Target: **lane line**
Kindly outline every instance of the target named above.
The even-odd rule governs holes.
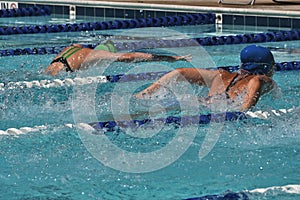
[[[243,113],[246,117],[247,118],[242,118],[230,119],[227,121],[236,121],[245,119],[254,118],[262,119],[264,120],[269,118],[272,116],[277,117],[282,116],[293,111],[294,109],[290,108],[292,109],[285,109],[271,110],[270,112],[266,111],[261,111],[261,110],[253,112],[252,111],[248,111],[244,113]],[[7,130],[0,130],[0,135],[15,135],[26,134],[30,132],[35,132],[43,130],[45,130],[51,126],[52,125],[38,125],[40,126],[28,127],[14,128],[14,127],[6,129]],[[118,122],[111,121],[107,121],[105,122],[101,122],[81,123],[73,124],[69,123],[62,125],[56,127],[78,128],[80,128],[86,130],[94,130],[94,131],[98,129],[108,130],[109,132],[109,127],[105,128],[96,128],[100,126],[93,126],[98,123],[104,124],[106,123],[108,124],[115,123],[117,127]],[[134,121],[123,121],[118,124],[125,126],[122,128],[128,128],[134,126],[138,127],[148,123],[152,123],[156,121],[153,120],[145,119],[144,121],[142,120],[137,120],[140,122],[146,122],[140,124],[133,120]],[[234,113],[241,115],[241,113],[239,112],[230,112],[234,114],[236,114]],[[167,120],[166,118],[164,119],[156,119],[159,121]],[[220,122],[223,122],[227,120],[224,120]],[[197,124],[200,121],[196,121]],[[199,119],[201,115],[199,115]]]

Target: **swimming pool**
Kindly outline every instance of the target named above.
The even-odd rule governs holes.
[[[267,119],[252,119],[180,127],[175,124],[166,125],[158,123],[153,126],[124,129],[113,131],[91,133],[82,129],[63,125],[85,122],[93,122],[95,115],[97,121],[108,121],[127,114],[122,108],[129,104],[129,113],[146,112],[145,117],[151,110],[150,117],[165,117],[169,115],[191,115],[195,113],[212,111],[196,107],[185,99],[188,92],[203,94],[205,90],[188,86],[187,88],[181,87],[179,91],[185,90],[185,95],[176,94],[175,98],[181,103],[181,109],[163,110],[165,106],[173,107],[172,102],[162,100],[153,102],[125,100],[134,93],[154,80],[131,81],[55,87],[9,88],[9,82],[55,79],[44,74],[44,69],[56,55],[49,55],[25,55],[0,57],[1,82],[5,84],[0,92],[1,104],[1,115],[0,129],[42,126],[25,134],[18,134],[13,130],[0,136],[1,147],[0,172],[2,199],[179,199],[216,194],[223,194],[227,191],[244,192],[252,199],[297,199],[299,195],[299,123],[299,71],[285,71],[276,73],[274,79],[281,90],[281,94],[266,96],[260,100],[255,110],[267,111],[293,108],[291,112],[278,116],[272,115]],[[86,32],[18,35],[5,36],[1,49],[67,45],[73,43],[96,43],[104,40],[106,34],[118,42],[141,40],[139,38],[157,38],[200,37],[224,34],[238,34],[250,32],[270,31],[270,27],[258,29],[254,27],[241,28],[223,27],[224,32],[218,32],[213,24],[167,28],[146,28],[142,29]],[[239,63],[238,53],[246,44],[223,46],[192,47],[153,49],[147,51],[160,53],[179,54],[193,54],[193,64],[182,61],[171,63],[164,62],[142,63],[99,63],[85,71],[74,74],[60,74],[57,79],[71,79],[99,75],[134,74],[144,72],[167,71],[180,67],[210,67],[234,65]],[[261,44],[272,49],[277,62],[299,60],[298,41],[265,43]],[[199,159],[199,152],[208,134],[215,134],[216,144]],[[105,143],[105,138],[123,150],[121,156],[108,151],[101,151],[100,147],[112,148]],[[146,152],[150,162],[140,159],[138,163],[123,152],[132,152],[141,159]],[[168,151],[161,154],[155,152],[161,149],[174,151],[175,155]],[[187,144],[181,145],[175,141],[180,141]],[[45,19],[44,23],[49,23],[50,18]],[[167,148],[172,141],[174,146]]]

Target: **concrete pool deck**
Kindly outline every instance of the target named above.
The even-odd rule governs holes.
[[[277,3],[272,0],[258,0],[252,5],[219,4],[217,0],[109,0],[111,1],[103,0],[45,0],[41,1],[37,0],[23,0],[19,3],[26,3],[56,5],[62,5],[66,6],[71,5],[79,6],[96,7],[101,7],[121,9],[128,9],[151,10],[161,11],[184,12],[210,12],[222,14],[236,14],[258,16],[297,18],[300,18],[300,0],[289,0],[289,2],[294,2],[294,4],[286,3]],[[248,2],[251,0],[240,0],[243,2]],[[232,2],[236,2],[238,0],[229,0]],[[283,2],[285,0],[277,0]]]
[[[290,0],[290,2],[294,2],[294,4],[286,3],[277,3],[271,0],[258,0],[252,5],[245,5],[223,4],[219,4],[217,0],[157,0],[110,0],[110,2],[118,3],[116,2],[132,4],[130,3],[138,4],[142,6],[147,5],[151,7],[155,7],[160,5],[174,7],[172,6],[177,6],[181,7],[186,8],[190,7],[190,9],[201,10],[211,10],[212,12],[233,13],[240,13],[253,14],[258,13],[260,14],[265,12],[266,15],[271,14],[274,16],[283,16],[287,15],[295,17],[300,17],[300,0],[296,1],[297,0]],[[103,0],[93,0],[99,2],[106,2]],[[237,2],[237,0],[231,0],[231,2]],[[248,2],[250,1],[244,0],[241,2]],[[283,2],[285,0],[280,0]]]
[[[110,0],[110,2],[123,2],[121,3],[127,2],[131,3],[148,4],[157,4],[172,5],[193,6],[204,6],[216,8],[237,8],[250,9],[248,10],[255,9],[271,10],[284,11],[300,11],[300,0],[296,1],[297,0],[292,0],[289,2],[294,2],[299,4],[279,3],[277,3],[271,0],[256,0],[256,2],[252,6],[250,5],[246,5],[220,4],[219,5],[218,0],[165,0]],[[239,2],[236,0],[231,0],[231,2]],[[239,1],[242,2],[249,2],[246,0],[242,0],[244,1]],[[103,0],[94,0],[97,1],[105,1]],[[284,2],[284,0],[281,1]]]

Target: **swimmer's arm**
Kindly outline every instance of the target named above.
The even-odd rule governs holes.
[[[171,61],[169,62],[181,60],[187,61],[191,61],[191,55],[181,56],[173,56],[161,55],[157,55],[146,53],[139,52],[123,53],[114,53],[102,50],[94,50],[89,53],[89,55],[85,60],[86,63],[89,63],[97,61],[103,59],[109,59],[113,61],[129,62],[132,61],[140,62],[149,61]]]
[[[245,111],[249,109],[253,106],[255,106],[259,99],[261,95],[262,95],[272,90],[275,84],[275,82],[270,78],[266,76],[256,76],[250,80],[247,86],[247,90],[246,94],[244,98],[243,104],[241,110],[241,111]]]
[[[145,61],[166,61],[171,62],[181,60],[187,61],[191,61],[191,55],[181,56],[174,56],[162,55],[158,55],[146,53],[139,52],[136,52],[132,53],[125,53],[119,54],[118,59],[116,60],[125,62],[134,61],[142,62]]]
[[[136,97],[141,99],[146,96],[152,94],[156,91],[161,87],[167,84],[168,82],[173,81],[177,82],[182,81],[188,81],[189,83],[207,86],[210,87],[211,84],[214,78],[219,72],[216,70],[209,70],[193,68],[178,68],[168,73],[162,77],[157,81],[151,85],[147,88],[137,94]]]
[[[108,60],[125,62],[136,61],[146,61],[151,60],[152,56],[152,54],[142,53],[137,52],[131,53],[114,53],[102,50],[92,50],[89,55],[85,60],[86,63],[90,63],[93,62],[100,60]]]

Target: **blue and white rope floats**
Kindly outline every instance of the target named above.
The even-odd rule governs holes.
[[[62,80],[61,79],[45,80],[22,81],[16,82],[0,83],[0,91],[17,89],[18,88],[24,89],[25,88],[46,88],[61,87],[66,86],[66,87],[78,85],[83,85],[95,83],[108,83],[123,82],[136,81],[155,80],[160,77],[167,73],[167,71],[160,71],[158,72],[150,72],[135,74],[123,74],[104,76],[99,76],[79,78],[78,77],[73,79],[69,78]],[[294,61],[288,62],[277,63],[276,71],[300,70],[300,61]],[[231,72],[239,70],[239,66],[223,66],[225,67],[211,68],[207,69],[223,69]]]
[[[275,116],[279,116],[293,111],[293,109],[282,109],[278,110],[272,110],[271,112],[263,111],[259,111],[251,112],[253,111],[241,112],[233,112],[215,113],[202,115],[188,116],[176,117],[178,116],[170,116],[166,118],[152,119],[148,118],[140,120],[122,121],[114,121],[96,122],[88,123],[87,125],[91,127],[96,130],[101,130],[112,131],[118,129],[118,127],[125,128],[135,128],[163,122],[167,125],[172,124],[180,126],[186,126],[194,124],[208,124],[212,122],[217,123],[228,121],[233,121],[244,120],[249,118],[253,118],[268,119],[271,115]],[[84,127],[87,124],[80,124]]]
[[[203,115],[187,116],[178,117],[176,116],[171,116],[164,118],[152,119],[148,118],[140,120],[116,121],[90,122],[92,123],[65,124],[60,127],[78,128],[91,131],[97,134],[97,130],[102,130],[108,132],[116,130],[119,128],[134,128],[150,126],[155,124],[164,122],[165,125],[188,126],[194,124],[208,124],[212,122],[215,123],[221,123],[227,121],[236,121],[254,118],[267,119],[273,116],[276,117],[292,112],[295,109],[281,109],[277,110],[273,110],[269,112],[265,111],[259,111],[251,112],[253,111],[241,112],[233,112],[215,113]],[[39,131],[47,129],[51,125],[42,125],[40,126],[29,127],[13,128],[9,128],[6,130],[0,130],[0,135],[16,135]]]
[[[248,196],[245,192],[237,192],[239,193],[233,192],[227,192],[226,194],[218,195],[207,195],[199,197],[194,197],[186,199],[183,200],[250,200]]]
[[[95,83],[106,83],[111,82],[109,83],[120,82],[138,81],[145,80],[155,80],[168,72],[164,71],[160,71],[162,72],[153,72],[134,74],[126,74],[128,75],[123,74],[106,76],[99,76],[87,77],[81,78],[77,77],[73,79],[69,78],[67,78],[63,80],[59,79],[47,80],[22,81],[16,82],[0,83],[0,91],[17,89],[18,88],[24,89],[25,88],[50,88],[61,87],[65,86],[66,87],[78,85],[85,85]]]
[[[17,89],[18,88],[22,89],[27,88],[52,88],[65,86],[65,87],[77,85],[83,85],[95,83],[104,83],[108,82],[108,80],[107,76],[96,76],[92,77],[78,78],[70,79],[72,78],[67,78],[63,80],[58,79],[50,80],[40,80],[26,81],[12,82],[4,83],[0,83],[0,91]]]
[[[300,193],[300,185],[293,184],[295,185],[275,186],[274,186],[266,188],[259,188],[251,190],[247,190],[243,192],[233,192],[229,191],[224,194],[220,195],[208,195],[199,197],[195,197],[184,199],[185,200],[248,200],[252,199],[251,196],[252,194],[256,194],[258,193],[263,194],[263,199],[268,198],[268,199],[272,199],[278,196],[277,192],[281,192],[289,194],[294,194],[299,195]],[[269,194],[265,193],[269,192]]]

